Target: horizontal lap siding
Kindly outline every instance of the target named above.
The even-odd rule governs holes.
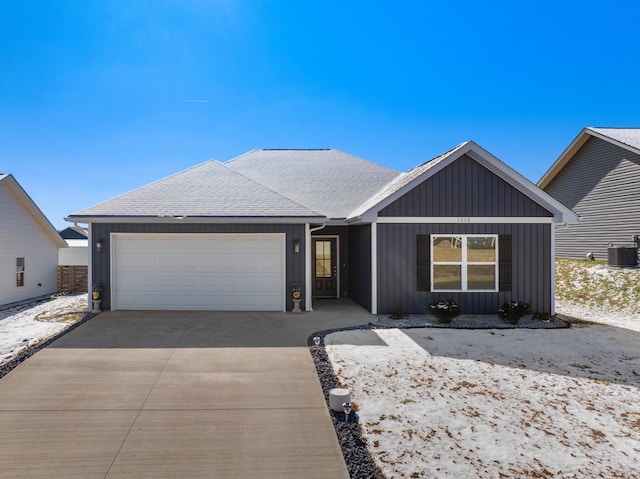
[[[491,314],[497,311],[504,301],[519,300],[530,302],[535,311],[549,312],[551,308],[551,268],[550,225],[544,224],[378,224],[378,312],[383,313],[390,313],[397,310],[418,314],[426,312],[429,303],[443,299],[452,298],[461,305],[464,312],[476,314]],[[418,234],[495,234],[512,236],[512,285],[511,292],[482,293],[434,293],[417,290],[416,240]]]
[[[111,309],[110,278],[110,233],[117,233],[214,233],[286,233],[285,245],[286,259],[286,281],[285,290],[287,294],[286,310],[292,309],[293,303],[289,293],[291,283],[297,281],[304,286],[305,229],[304,225],[263,225],[241,224],[234,225],[212,224],[124,224],[92,224],[92,240],[94,244],[101,239],[104,243],[103,251],[98,253],[92,248],[92,284],[100,283],[105,287],[101,308],[106,309]],[[301,243],[300,253],[293,252],[295,240]]]
[[[379,216],[394,216],[453,217],[461,216],[470,217],[501,216],[522,217],[539,216],[550,217],[551,213],[477,162],[465,155],[422,183],[381,211]]]
[[[558,227],[556,233],[556,257],[584,258],[587,253],[593,252],[597,260],[607,260],[607,243],[612,242],[617,245],[631,245],[631,235],[640,234],[640,156],[620,147],[595,137],[590,137],[545,189],[546,192],[568,207],[574,210],[581,218],[581,222]]]
[[[0,185],[0,305],[16,302],[35,297],[57,292],[58,246],[52,239],[44,228],[39,224],[26,206],[19,200],[17,195],[5,183]],[[16,283],[16,261],[19,257],[25,259],[24,285],[19,287]]]

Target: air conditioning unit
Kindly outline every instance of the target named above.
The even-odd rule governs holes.
[[[636,268],[638,264],[638,248],[634,246],[614,246],[608,248],[608,264],[610,267],[621,268]]]

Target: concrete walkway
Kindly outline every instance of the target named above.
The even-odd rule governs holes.
[[[308,335],[318,330],[366,323],[374,317],[350,302],[336,301],[316,305],[316,311],[299,315],[274,313],[146,312],[103,312],[26,361],[0,381],[0,474],[2,478],[318,478],[349,478],[306,343]]]

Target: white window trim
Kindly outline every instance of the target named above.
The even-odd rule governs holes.
[[[430,244],[430,258],[431,292],[435,293],[458,292],[498,292],[499,288],[499,280],[498,276],[499,272],[499,235],[495,234],[446,234],[432,234]],[[462,257],[460,262],[438,262],[434,261],[434,239],[442,237],[453,237],[462,239]],[[488,237],[495,238],[495,262],[468,262],[467,258],[468,254],[467,247],[467,242],[468,238],[486,238]],[[470,265],[494,265],[494,276],[495,280],[494,289],[468,289],[467,280],[467,267]],[[461,289],[435,289],[434,265],[461,265]]]

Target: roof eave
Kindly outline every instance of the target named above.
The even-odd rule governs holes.
[[[7,174],[6,177],[2,178],[2,182],[6,182],[11,191],[12,191],[16,194],[26,207],[37,223],[39,223],[49,236],[59,248],[66,248],[68,245],[60,235],[53,225],[40,209],[34,201],[11,174]]]
[[[322,222],[327,219],[323,216],[219,216],[215,217],[203,216],[183,216],[179,215],[171,216],[133,216],[99,215],[88,216],[78,215],[70,215],[65,221],[84,224],[95,223],[124,223],[131,224],[136,223],[149,224],[153,223],[172,224],[223,224],[227,223],[238,224],[244,223],[255,224],[301,224]]]
[[[349,218],[348,222],[376,222],[378,212],[428,178],[434,175],[456,160],[464,155],[469,155],[481,164],[487,163],[492,168],[487,168],[530,198],[540,204],[552,213],[554,223],[572,223],[578,221],[578,216],[571,210],[553,198],[506,164],[474,142],[467,141],[443,156],[439,157],[437,163],[396,191],[389,195],[372,207]]]
[[[583,145],[594,132],[591,131],[587,128],[583,128],[579,134],[574,139],[558,158],[544,174],[538,182],[537,186],[544,190],[568,162]]]
[[[545,189],[590,137],[595,137],[636,154],[640,154],[640,150],[634,147],[596,131],[589,127],[583,128],[576,137],[546,172],[537,183],[538,187]]]

